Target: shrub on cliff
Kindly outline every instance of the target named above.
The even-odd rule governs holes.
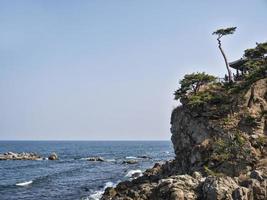
[[[196,94],[199,90],[202,85],[203,87],[203,85],[213,81],[216,79],[214,76],[207,74],[204,72],[200,73],[198,73],[186,74],[182,80],[180,80],[180,85],[181,85],[179,89],[175,91],[174,96],[175,94],[175,100],[179,100],[186,97],[191,94]]]
[[[232,137],[226,138],[220,138],[215,141],[213,145],[213,151],[210,157],[212,162],[214,163],[214,165],[210,167],[216,172],[217,171],[223,172],[227,174],[228,174],[227,169],[225,169],[225,166],[228,166],[230,171],[234,169],[233,173],[240,173],[240,171],[244,170],[246,166],[251,165],[253,165],[254,159],[251,151],[250,146],[246,138],[245,138],[238,132],[237,132],[232,135]]]

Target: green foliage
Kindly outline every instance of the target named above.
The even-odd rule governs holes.
[[[193,107],[202,105],[207,104],[222,104],[227,103],[226,100],[228,100],[223,92],[215,91],[217,92],[215,92],[211,90],[205,90],[207,91],[202,91],[192,95],[190,97],[188,100],[188,105],[192,106]]]
[[[218,38],[222,38],[221,37],[226,35],[233,34],[235,31],[237,27],[228,27],[230,28],[225,28],[219,29],[212,33],[214,35],[218,35]]]
[[[266,77],[267,75],[267,56],[266,58],[267,50],[267,42],[263,43],[257,44],[256,48],[245,50],[244,58],[245,62],[243,65],[244,69],[246,69],[249,73],[243,75],[243,78],[241,82],[228,83],[224,83],[224,88],[229,91],[229,94],[240,94],[241,92],[245,92],[250,88],[252,84],[261,79]]]
[[[175,96],[175,100],[178,100],[190,94],[196,94],[199,90],[202,85],[206,84],[215,80],[216,79],[214,76],[201,72],[203,73],[198,73],[186,74],[182,80],[180,82],[181,87],[177,90],[176,90],[174,94]]]
[[[253,117],[250,115],[245,115],[243,119],[243,123],[247,126],[253,127],[257,127],[258,125],[257,118]]]
[[[244,56],[246,60],[245,64],[244,65],[246,69],[250,72],[252,72],[255,70],[259,70],[265,66],[267,65],[267,56],[266,58],[267,50],[267,42],[263,43],[260,43],[254,48],[249,49],[245,50]]]
[[[214,150],[211,156],[212,159],[220,163],[224,162],[228,162],[237,163],[243,161],[249,161],[249,157],[251,156],[251,153],[249,149],[245,147],[246,141],[241,135],[240,133],[236,133],[233,138],[221,139],[221,138],[217,140],[214,144]]]
[[[230,124],[232,122],[231,118],[227,117],[226,117],[222,119],[223,124],[226,125]]]
[[[258,45],[254,48],[249,49],[245,50],[244,56],[249,59],[252,59],[263,58],[264,56],[267,52],[267,42],[263,43],[256,44]]]
[[[245,92],[250,88],[252,84],[259,80],[264,78],[265,76],[266,78],[267,68],[267,64],[265,65],[260,67],[254,68],[254,69],[250,71],[250,73],[245,75],[242,81],[242,82],[233,83],[230,85],[228,84],[227,86],[226,84],[224,85],[227,90],[232,94],[240,94],[241,92]]]

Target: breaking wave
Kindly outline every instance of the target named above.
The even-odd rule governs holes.
[[[27,186],[33,183],[33,181],[31,180],[29,181],[18,183],[14,184],[17,186]]]

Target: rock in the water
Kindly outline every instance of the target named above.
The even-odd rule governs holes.
[[[9,152],[5,152],[7,153],[0,154],[0,160],[42,160],[41,156],[37,155],[39,154],[33,153],[24,153],[26,152],[19,153]]]
[[[136,160],[126,160],[121,163],[123,164],[137,164],[139,162]]]
[[[90,161],[96,162],[96,161],[100,162],[104,162],[105,160],[101,157],[90,157],[85,160]]]
[[[54,151],[53,154],[52,152],[48,158],[50,160],[58,160],[58,156]]]
[[[137,158],[146,159],[151,159],[151,157],[144,155],[142,156],[137,156]]]

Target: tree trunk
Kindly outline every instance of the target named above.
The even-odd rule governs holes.
[[[251,92],[247,107],[251,108],[253,104],[254,98],[254,92],[255,86],[254,83],[251,87]]]
[[[230,82],[234,81],[232,79],[232,74],[228,63],[227,58],[221,46],[221,43],[220,38],[217,38],[218,44],[218,46],[223,56],[225,63],[228,73],[228,77],[229,81]]]

